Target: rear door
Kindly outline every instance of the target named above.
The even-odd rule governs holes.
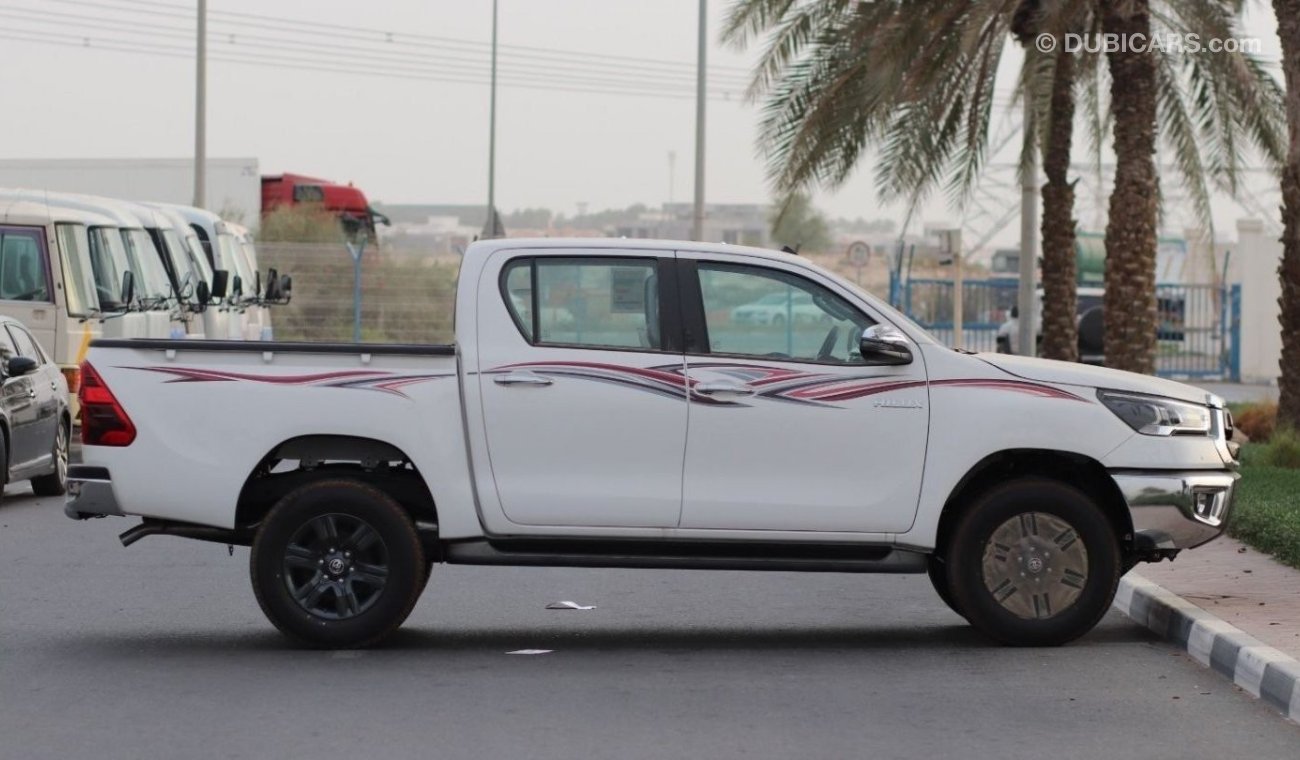
[[[510,522],[527,526],[670,527],[678,524],[687,420],[684,369],[672,254],[641,251],[498,250],[488,262],[479,285],[478,326],[478,383],[490,468],[503,513]]]
[[[26,466],[43,453],[38,444],[37,424],[39,413],[35,383],[36,372],[16,377],[8,376],[7,365],[10,358],[20,355],[7,329],[0,325],[0,364],[3,368],[2,401],[8,418],[10,430],[9,443],[9,461],[11,470]]]
[[[792,263],[756,261],[752,258],[680,252],[691,410],[685,464],[682,529],[712,529],[887,533],[907,531],[915,517],[927,443],[928,401],[925,372],[918,351],[913,365],[867,367],[858,350],[860,335],[878,319],[826,277]]]
[[[60,418],[60,413],[63,391],[58,383],[59,371],[29,332],[19,325],[10,323],[7,328],[19,355],[34,358],[40,366],[27,376],[29,380],[36,412],[32,433],[33,458],[46,454],[52,454]]]

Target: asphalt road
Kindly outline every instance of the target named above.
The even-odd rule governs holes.
[[[402,634],[385,650],[328,653],[292,650],[265,622],[247,585],[247,551],[156,536],[123,550],[114,537],[133,523],[122,518],[76,523],[63,518],[59,499],[39,499],[13,488],[0,507],[0,758],[438,758],[983,758],[1295,758],[1300,756],[1300,729],[1116,614],[1078,643],[1060,649],[1016,650],[989,646],[937,601],[923,576],[890,576],[440,567]],[[591,611],[547,611],[544,605],[561,599],[598,605]],[[548,655],[507,654],[521,649],[550,649]]]

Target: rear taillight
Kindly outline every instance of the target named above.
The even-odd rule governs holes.
[[[81,375],[80,367],[62,367],[61,371],[66,381],[69,394],[78,394],[80,389]]]
[[[80,368],[81,381],[78,396],[81,409],[81,421],[82,441],[84,445],[107,446],[129,446],[136,438],[136,429],[125,411],[90,363],[84,362]]]

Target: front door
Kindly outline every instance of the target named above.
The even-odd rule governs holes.
[[[480,285],[478,316],[479,383],[490,468],[504,515],[513,523],[532,526],[637,527],[674,527],[679,519],[687,416],[684,371],[672,254],[632,256],[616,251],[567,256],[545,251],[499,251],[483,276],[499,278],[493,285]]]
[[[692,405],[684,477],[682,528],[841,532],[905,532],[912,523],[917,507],[927,439],[928,401],[925,372],[919,356],[908,366],[867,366],[857,349],[862,330],[880,320],[836,290],[833,282],[797,264],[761,266],[717,256],[680,252]]]
[[[56,351],[56,309],[50,277],[51,270],[44,228],[17,226],[0,226],[0,307],[5,315],[16,318],[29,328],[49,351]]]

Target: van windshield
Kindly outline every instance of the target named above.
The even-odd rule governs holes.
[[[178,287],[183,289],[194,284],[198,276],[193,270],[193,265],[188,255],[188,251],[173,229],[160,229],[160,235],[166,249],[166,254],[174,270]]]
[[[89,256],[97,296],[100,308],[106,311],[112,311],[124,309],[126,305],[122,301],[122,276],[130,267],[120,231],[113,227],[92,227],[88,232]]]
[[[186,246],[185,250],[189,258],[192,268],[201,279],[211,283],[213,272],[201,242],[197,235],[192,233],[183,235],[183,241]]]
[[[86,227],[81,224],[56,224],[56,234],[62,267],[67,313],[71,316],[86,316],[100,309],[90,262],[88,234]]]
[[[243,291],[246,295],[251,293],[254,286],[254,281],[240,249],[238,240],[233,235],[226,233],[219,233],[217,237],[220,260],[228,271],[232,273],[232,280],[235,275],[240,276]]]
[[[158,251],[148,233],[142,228],[121,229],[123,240],[131,269],[136,273],[136,288],[141,299],[157,302],[166,300],[170,293],[169,281]]]

